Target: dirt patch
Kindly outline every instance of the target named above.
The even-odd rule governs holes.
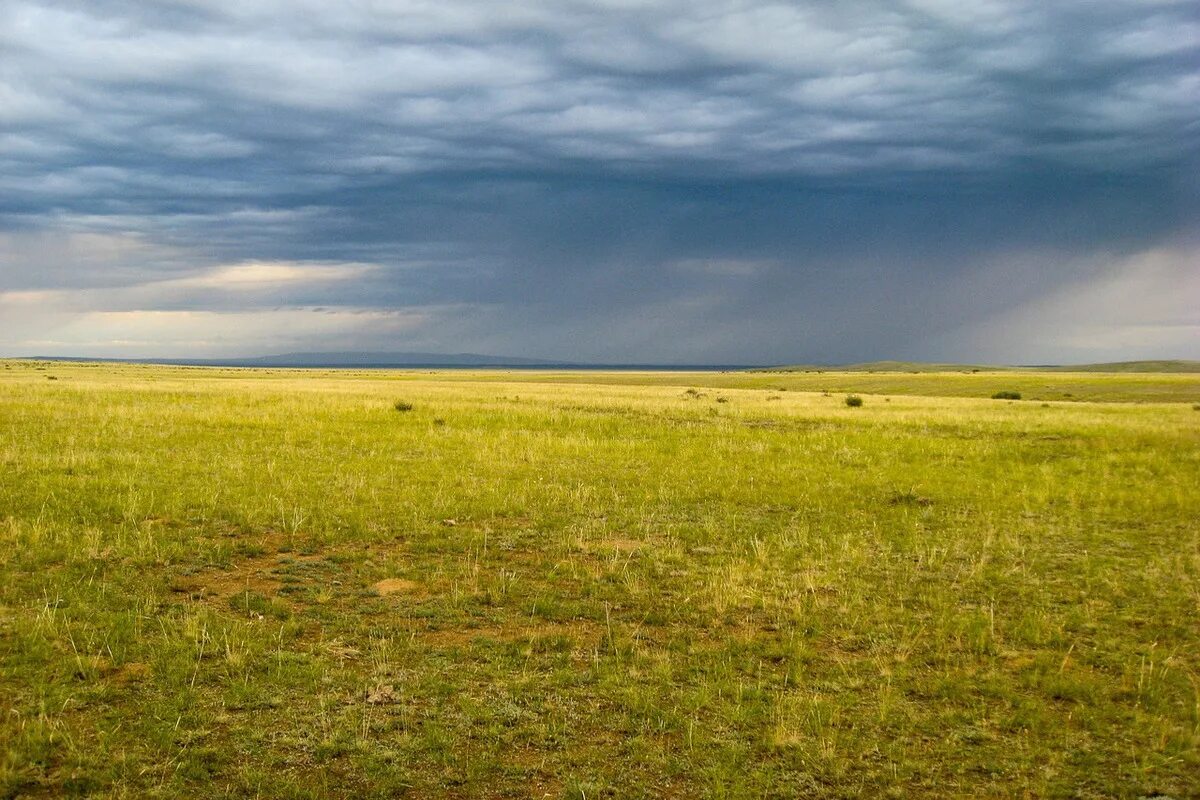
[[[414,581],[398,578],[389,578],[381,580],[374,584],[372,588],[381,596],[386,596],[394,594],[413,594],[420,590],[420,585]]]
[[[284,555],[262,555],[241,559],[233,569],[218,571],[206,570],[174,577],[168,585],[172,592],[184,595],[193,600],[211,599],[231,596],[241,592],[251,592],[267,596],[274,595],[283,583],[275,573]]]
[[[267,572],[268,564],[260,567],[250,567],[208,576],[204,587],[207,594],[215,596],[228,596],[247,591],[269,596],[275,594],[281,585],[279,580]]]

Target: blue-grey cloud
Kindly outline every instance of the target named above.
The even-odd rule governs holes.
[[[279,347],[515,351],[538,356],[619,360],[790,361],[896,357],[1029,359],[1200,354],[1200,317],[1170,305],[1195,274],[1200,245],[1200,12],[1188,1],[1045,3],[1004,0],[768,4],[748,1],[442,2],[348,3],[202,0],[61,2],[12,0],[0,7],[0,314],[7,318],[0,351],[139,353],[169,345],[181,354],[246,353]],[[1067,316],[1095,325],[1115,284],[1143,292],[1088,344]],[[265,279],[226,286],[219,277],[255,274]]]

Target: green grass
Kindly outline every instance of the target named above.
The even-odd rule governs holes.
[[[902,375],[252,371],[6,362],[0,378],[0,796],[201,797],[1082,797],[1197,796],[1200,768],[1200,420],[1195,376],[1006,373]],[[1020,391],[1021,403],[989,400],[999,390]],[[849,390],[868,396],[860,409],[844,405]]]
[[[880,361],[827,367],[808,365],[786,366],[774,369],[784,371],[887,372],[969,372],[992,371],[1019,372],[1087,372],[1118,373],[1200,373],[1200,361],[1190,360],[1142,360],[1071,365],[1017,366],[892,361]]]
[[[375,372],[310,371],[310,378],[362,378],[397,382],[435,379],[440,382],[561,384],[695,388],[717,391],[727,389],[755,389],[775,392],[987,398],[1001,391],[1017,391],[1027,400],[1073,402],[1200,402],[1200,374],[1172,373],[1118,373],[1112,374],[1023,371],[888,372],[834,371],[650,372],[547,371],[522,370],[455,370],[442,372],[411,370],[381,373]],[[296,373],[285,370],[222,370],[226,380],[252,376],[264,381],[293,379]]]
[[[1043,369],[1062,371],[1085,372],[1101,372],[1116,373],[1120,372],[1143,373],[1200,373],[1200,361],[1192,360],[1141,360],[1139,361],[1111,362],[1073,366],[1060,366],[1044,367]]]

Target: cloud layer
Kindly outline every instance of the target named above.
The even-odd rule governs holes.
[[[1189,1],[1042,3],[996,0],[768,4],[727,0],[563,2],[288,2],[213,0],[53,2],[10,1],[0,12],[0,353],[235,355],[286,349],[425,349],[490,351],[569,359],[767,362],[898,357],[1022,360],[1200,354],[1200,314],[1172,304],[1200,265],[1200,14]],[[1112,285],[1143,294],[1118,303]]]

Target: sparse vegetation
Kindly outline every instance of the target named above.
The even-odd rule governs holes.
[[[401,412],[408,412],[413,410],[415,406],[411,403],[406,401],[396,401],[393,406],[394,410]]]
[[[233,371],[55,363],[56,383],[25,362],[6,362],[0,387],[0,797],[397,797],[1191,797],[1200,771],[1200,630],[1197,626],[1200,448],[1195,375],[1003,375],[1028,398],[1060,400],[1063,385],[1078,396],[1048,412],[1036,403],[991,403],[990,375],[862,375],[856,390],[892,396],[866,413],[848,413],[818,390],[846,391],[843,375],[595,373]],[[381,414],[399,395],[429,414],[431,424],[389,424]],[[711,385],[731,402],[719,409],[680,388]]]
[[[569,371],[557,372],[487,372],[459,371],[443,373],[438,378],[445,382],[508,382],[515,386],[525,383],[549,384],[627,385],[632,381],[649,386],[690,387],[695,396],[705,396],[704,390],[751,389],[838,394],[986,398],[999,391],[1018,391],[1025,400],[1041,401],[1112,402],[1200,402],[1200,373],[1121,373],[1117,374],[1019,371],[982,371],[975,373],[960,370],[953,372],[812,372],[662,372],[637,374]]]

